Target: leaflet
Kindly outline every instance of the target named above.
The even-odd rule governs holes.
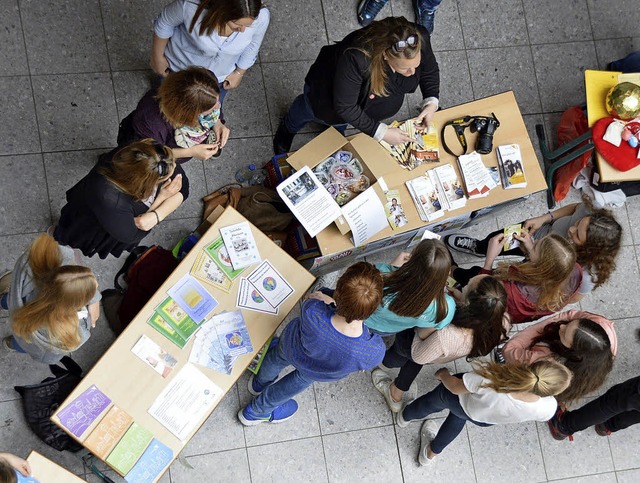
[[[177,363],[177,360],[170,354],[163,349],[150,338],[143,334],[131,350],[132,352],[164,378],[168,376]]]
[[[155,310],[185,341],[189,339],[198,328],[199,326],[176,301],[169,297],[167,297]]]
[[[92,385],[58,413],[58,417],[61,424],[65,427],[75,436],[79,439],[86,430],[110,404],[111,400],[94,385]]]
[[[127,474],[138,460],[153,437],[151,432],[134,421],[131,426],[109,455],[106,461],[122,475]]]
[[[220,232],[222,237],[234,270],[240,269],[261,261],[259,251],[248,222],[242,222],[229,226],[220,228]]]
[[[388,226],[388,221],[385,216],[384,207],[373,187],[370,187],[354,199],[342,207],[342,213],[350,227],[353,238],[353,242],[356,247],[365,244],[363,243]]]
[[[133,418],[123,410],[116,406],[112,406],[105,416],[90,434],[88,438],[82,444],[100,459],[105,459],[120,440],[133,422]]]
[[[240,280],[236,304],[237,307],[274,315],[278,314],[278,308],[273,308],[265,299],[261,294],[246,278],[242,277]]]
[[[269,304],[274,308],[278,308],[281,303],[294,292],[293,288],[280,274],[271,264],[268,260],[265,260],[246,278]]]
[[[232,282],[206,251],[201,251],[197,257],[191,270],[191,274],[197,279],[213,286],[228,293],[232,285]]]
[[[155,438],[154,438],[138,461],[128,474],[125,475],[125,481],[132,483],[153,483],[160,474],[171,462],[173,458],[173,451],[168,447]]]
[[[234,270],[228,253],[223,240],[220,236],[204,249],[223,272],[230,280],[234,280],[239,275],[243,272],[245,268]]]
[[[215,298],[190,274],[186,274],[172,287],[167,292],[183,310],[197,323],[202,322],[206,317],[218,304]]]

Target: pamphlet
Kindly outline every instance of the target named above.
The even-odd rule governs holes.
[[[154,313],[151,317],[147,322],[151,326],[179,347],[183,349],[186,344],[186,340],[180,336],[172,326],[159,314],[154,312]]]
[[[60,423],[70,431],[75,436],[79,438],[87,429],[110,404],[111,400],[94,385],[92,385],[69,404],[59,411],[58,416]]]
[[[191,274],[187,273],[171,288],[167,292],[184,311],[197,323],[202,322],[206,317],[218,304],[216,300]]]
[[[444,211],[436,189],[428,175],[423,175],[406,182],[406,184],[415,204],[421,220],[426,222],[434,220],[444,215]]]
[[[138,341],[132,348],[132,352],[164,378],[168,376],[177,363],[177,360],[171,355],[163,349],[150,338],[143,334]]]
[[[202,251],[198,255],[191,270],[191,274],[197,279],[223,291],[228,293],[232,285],[232,281],[225,274],[209,255],[206,251]]]
[[[415,141],[401,144],[391,145],[382,140],[380,143],[403,168],[411,170],[419,166],[425,162],[437,162],[439,159],[439,154],[438,131],[434,123],[429,123],[426,128],[418,128],[415,124],[415,119],[410,119],[403,122],[393,121],[388,127],[396,127],[407,133]]]
[[[480,155],[475,150],[472,153],[464,155],[458,156],[458,164],[465,183],[468,197],[471,199],[487,196],[491,190],[499,183],[499,174],[497,183],[493,178],[490,171],[486,167],[483,162]]]
[[[362,245],[367,240],[388,226],[388,222],[385,216],[384,207],[373,187],[370,187],[354,199],[342,207],[342,213],[350,227],[355,247]]]
[[[407,224],[408,222],[406,215],[402,207],[402,202],[400,198],[398,190],[388,190],[386,193],[385,213],[390,226],[394,230]]]
[[[259,251],[248,222],[242,222],[229,226],[220,228],[220,232],[222,237],[234,270],[240,269],[261,261]]]
[[[260,350],[256,354],[250,363],[247,369],[254,374],[257,374],[260,369],[262,363],[269,347],[274,336],[271,336],[266,342]]]
[[[122,475],[127,474],[131,469],[149,444],[153,437],[151,432],[134,421],[131,426],[109,455],[106,462],[114,468]]]
[[[181,441],[186,441],[188,437],[202,422],[204,418],[213,408],[215,404],[224,394],[222,390],[192,364],[187,363],[174,377],[158,396],[148,411],[157,420]]]
[[[240,310],[220,313],[210,319],[215,326],[219,341],[222,346],[225,353],[228,352],[232,357],[236,358],[242,355],[253,352],[253,347],[245,321]]]
[[[504,228],[504,250],[507,251],[516,248],[520,246],[520,242],[514,237],[514,233],[519,235],[522,229],[522,224],[514,224]]]
[[[188,316],[185,310],[174,300],[170,297],[167,297],[155,310],[185,341],[188,341],[192,334],[197,330],[199,326],[192,318]]]
[[[201,329],[196,336],[189,358],[189,362],[215,370],[224,374],[231,374],[235,359],[229,352],[225,352],[219,340],[217,331],[214,323],[208,321],[203,323]]]
[[[502,145],[497,147],[496,151],[503,187],[504,189],[521,188],[528,186],[524,170],[524,165],[519,146],[520,145],[514,144]]]
[[[83,444],[92,453],[99,458],[104,460],[110,453],[123,436],[133,422],[133,418],[123,410],[114,405],[110,409],[105,416],[90,434]]]
[[[278,308],[273,308],[265,299],[261,294],[246,278],[242,277],[240,280],[236,304],[237,307],[274,315],[278,315]]]
[[[246,278],[269,304],[274,308],[278,308],[286,298],[290,296],[294,291],[293,287],[289,284],[271,264],[268,260],[265,260]]]
[[[318,179],[308,166],[305,166],[287,178],[277,186],[277,192],[294,215],[303,226],[310,236],[314,237],[321,231],[337,219],[341,214],[339,205]]]
[[[244,268],[236,270],[234,270],[228,253],[223,241],[222,237],[219,237],[210,244],[205,250],[227,277],[231,280],[233,280],[244,271]]]
[[[466,206],[466,199],[463,188],[454,168],[451,164],[445,164],[429,171],[433,183],[437,188],[440,199],[448,210],[454,210]]]
[[[130,472],[125,475],[125,481],[132,483],[153,483],[161,473],[171,462],[173,458],[173,451],[168,447],[155,438],[154,438]]]

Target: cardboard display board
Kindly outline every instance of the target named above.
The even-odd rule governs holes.
[[[193,342],[193,336],[182,350],[146,323],[156,308],[167,296],[167,290],[190,271],[198,255],[220,235],[220,228],[246,221],[235,209],[227,208],[206,232],[172,274],[86,376],[52,417],[53,422],[66,430],[60,423],[59,414],[68,404],[93,385],[106,395],[115,405],[131,416],[136,423],[150,431],[154,437],[172,450],[174,460],[188,441],[205,421],[209,414],[203,416],[185,441],[181,441],[147,412],[158,396],[187,363]],[[282,303],[276,316],[247,310],[241,310],[255,351],[238,357],[229,375],[200,366],[195,366],[226,394],[245,370],[253,358],[314,281],[314,277],[259,230],[250,224],[251,230],[263,261],[267,259],[293,288],[294,292]],[[144,334],[177,359],[177,364],[166,378],[161,377],[130,350]],[[211,314],[235,310],[240,278],[236,278],[228,294],[207,284],[207,289],[219,304]],[[93,422],[78,441],[82,443],[100,421],[101,417]],[[242,276],[247,276],[256,268],[257,264],[248,268]]]
[[[426,163],[411,171],[403,169],[391,157],[387,151],[370,137],[364,134],[359,134],[350,139],[351,146],[366,159],[367,164],[378,181],[373,186],[381,200],[386,200],[379,181],[381,176],[388,188],[398,190],[408,222],[405,226],[395,230],[388,227],[369,239],[363,247],[354,247],[348,234],[343,234],[334,223],[318,234],[317,238],[322,256],[335,255],[349,251],[363,253],[371,245],[378,249],[377,243],[390,238],[397,239],[401,233],[415,232],[424,226],[435,226],[447,221],[480,210],[510,202],[547,188],[545,180],[513,92],[511,91],[437,112],[433,118],[439,133],[443,125],[448,121],[468,115],[490,116],[494,112],[501,123],[495,134],[493,140],[494,152],[482,156],[482,160],[487,167],[498,166],[494,147],[504,144],[519,144],[522,155],[527,181],[527,187],[507,190],[499,186],[493,189],[487,197],[468,200],[465,207],[445,212],[445,217],[427,225],[420,218],[405,182],[424,174],[429,170],[446,163],[452,164],[461,180],[456,157],[445,152],[440,139],[440,161],[436,163]],[[456,153],[462,152],[453,129],[447,128],[446,138],[448,146]],[[477,134],[472,134],[468,128],[465,133],[469,145],[468,152],[473,152]],[[299,164],[304,162],[304,156],[297,156],[302,150],[290,157]],[[329,155],[335,146],[327,146],[322,153]],[[321,149],[321,146],[313,146],[314,150]],[[450,228],[447,224],[442,232]]]
[[[29,462],[31,469],[31,476],[42,483],[85,483],[87,481],[77,476],[53,462],[36,451],[32,451],[26,460]]]

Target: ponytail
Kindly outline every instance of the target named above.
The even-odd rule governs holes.
[[[529,366],[521,363],[509,364],[499,364],[491,362],[475,365],[475,372],[484,378],[490,381],[482,386],[500,393],[527,392],[541,397],[554,396],[563,392],[570,385],[572,374],[564,365],[552,360],[539,360]]]

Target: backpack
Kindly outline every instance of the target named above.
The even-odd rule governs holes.
[[[140,246],[133,249],[123,265],[114,278],[115,291],[107,290],[103,292],[107,301],[103,300],[103,307],[109,306],[108,315],[105,309],[110,326],[116,335],[120,334],[170,275],[179,263],[173,256],[171,252],[161,247],[155,245],[150,247]],[[118,296],[120,296],[119,306],[115,309],[118,302]]]
[[[14,389],[22,396],[23,404],[23,409],[28,425],[37,436],[48,445],[60,451],[67,450],[76,452],[83,448],[63,430],[50,420],[51,415],[56,411],[61,404],[75,388],[82,378],[82,370],[78,364],[69,357],[65,355],[60,361],[65,368],[55,365],[49,365],[50,369],[54,377],[45,378],[40,384],[25,386],[15,386]]]

